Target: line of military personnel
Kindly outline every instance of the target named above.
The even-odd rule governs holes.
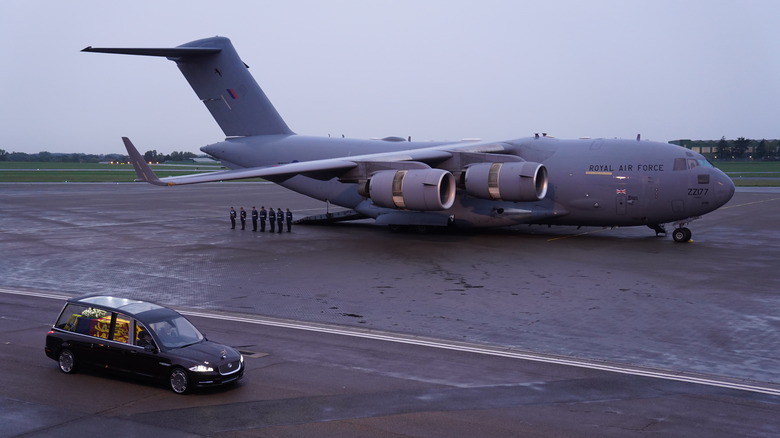
[[[291,228],[293,220],[292,212],[287,208],[285,213],[279,208],[275,211],[272,207],[267,211],[263,205],[258,211],[253,205],[251,213],[251,218],[253,227],[252,231],[256,232],[258,227],[258,221],[260,225],[260,232],[265,232],[266,222],[268,218],[269,229],[271,233],[275,232],[275,228],[278,228],[278,233],[282,233],[284,224],[286,224],[288,232],[291,232]],[[231,205],[229,213],[231,224],[231,229],[235,229],[237,216],[240,220],[241,226],[241,230],[244,230],[246,225],[247,213],[242,206],[238,213]]]

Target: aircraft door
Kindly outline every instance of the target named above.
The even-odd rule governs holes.
[[[642,206],[641,215],[648,218],[658,211],[659,202],[662,195],[660,186],[656,177],[654,176],[645,176],[643,179],[643,195],[644,201]]]
[[[616,206],[617,208],[616,213],[619,215],[625,215],[627,210],[626,203],[627,199],[626,198],[625,191],[622,191],[618,190],[618,193],[616,197]]]
[[[633,218],[645,218],[653,215],[654,209],[660,195],[656,179],[650,176],[645,176],[638,179],[631,177],[623,179],[620,184],[615,187],[615,213],[619,216],[630,216]]]

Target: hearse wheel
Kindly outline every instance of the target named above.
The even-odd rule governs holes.
[[[75,356],[71,350],[67,349],[62,349],[58,356],[58,364],[60,369],[63,373],[70,374],[76,372],[76,361]]]
[[[172,390],[178,394],[184,394],[188,392],[189,388],[189,377],[187,373],[184,369],[180,368],[176,368],[171,371],[170,378],[170,386]]]

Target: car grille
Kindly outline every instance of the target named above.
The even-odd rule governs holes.
[[[224,364],[218,367],[219,373],[222,375],[229,375],[239,371],[241,367],[240,360],[236,360],[231,362]]]

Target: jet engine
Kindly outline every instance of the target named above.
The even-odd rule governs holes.
[[[454,204],[456,189],[454,176],[450,172],[440,169],[410,169],[408,170],[385,170],[376,172],[372,175],[368,185],[368,194],[375,204],[382,207],[423,211],[429,211],[446,210]]]
[[[464,179],[465,190],[469,195],[483,199],[500,200],[516,202],[530,202],[543,199],[546,195],[548,184],[547,171],[543,164],[524,161],[519,162],[475,163],[466,168]]]

